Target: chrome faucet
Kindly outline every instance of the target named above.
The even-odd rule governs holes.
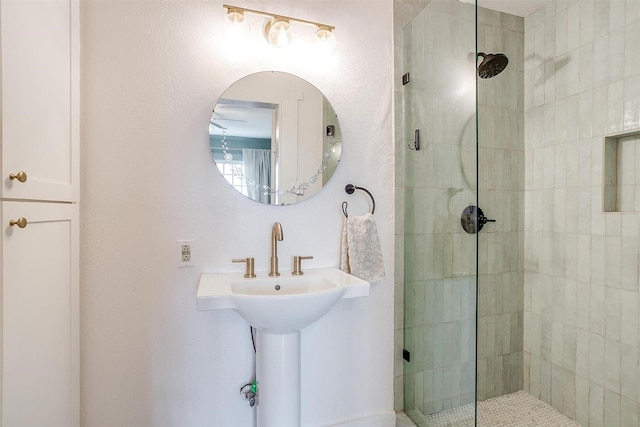
[[[272,227],[271,240],[271,248],[270,267],[269,276],[279,276],[277,249],[277,241],[283,241],[283,232],[281,224],[279,222],[275,222]]]

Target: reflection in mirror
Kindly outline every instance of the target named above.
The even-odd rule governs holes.
[[[261,72],[242,78],[227,89],[214,108],[209,127],[210,148],[218,169],[232,186],[247,197],[262,203],[280,205],[296,203],[315,195],[328,182],[339,162],[342,145],[340,130],[335,112],[328,101],[318,89],[297,76],[280,72]]]

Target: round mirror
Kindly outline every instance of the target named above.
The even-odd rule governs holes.
[[[229,87],[215,105],[209,126],[210,149],[217,168],[234,188],[246,196],[261,203],[276,205],[287,205],[305,200],[319,192],[332,176],[339,162],[342,147],[341,134],[336,114],[326,97],[315,87],[299,77],[281,72],[260,72],[242,78]]]

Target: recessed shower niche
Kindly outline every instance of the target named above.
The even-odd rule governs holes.
[[[640,129],[605,136],[604,145],[604,175],[603,198],[603,211],[608,212],[627,212],[640,211]]]

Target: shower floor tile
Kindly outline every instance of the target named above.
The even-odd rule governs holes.
[[[553,408],[524,391],[514,393],[486,400],[478,404],[478,427],[534,427],[579,427],[578,423],[562,414]],[[419,427],[473,427],[473,405],[466,405],[461,407],[423,417],[418,424]]]
[[[487,400],[479,403],[478,416],[479,419],[478,426],[539,426],[544,427],[548,426],[559,427],[580,427],[577,422],[569,418],[552,407],[541,401],[524,391],[521,391]]]

